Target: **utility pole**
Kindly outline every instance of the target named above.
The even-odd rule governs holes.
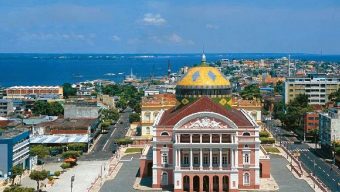
[[[71,176],[71,192],[72,192],[73,188],[73,183],[75,179],[75,175]]]

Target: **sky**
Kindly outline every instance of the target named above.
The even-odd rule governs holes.
[[[130,53],[197,53],[203,51],[210,53],[307,53],[340,54],[340,0],[216,0],[212,1],[200,0],[143,1],[139,0],[81,0],[77,1],[67,0],[0,0],[0,53]]]

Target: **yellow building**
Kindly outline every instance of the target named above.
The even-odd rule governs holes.
[[[308,96],[309,104],[316,105],[325,105],[328,101],[328,96],[332,93],[337,91],[340,87],[340,77],[330,77],[323,74],[308,74],[307,76],[301,77],[288,77],[285,82],[285,102],[286,104],[300,94],[305,94]]]
[[[156,117],[161,110],[166,110],[176,106],[177,101],[174,94],[158,94],[156,95],[155,95],[143,97],[141,107],[141,120],[142,132],[142,136],[151,136],[152,134],[152,126],[154,122]]]

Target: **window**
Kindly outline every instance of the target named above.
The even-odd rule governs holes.
[[[164,153],[162,155],[162,164],[168,164],[168,154]]]
[[[245,185],[249,185],[250,183],[250,177],[249,173],[244,173],[243,178],[243,184]]]
[[[199,164],[199,160],[198,156],[194,156],[194,164],[197,164],[195,165]]]
[[[227,164],[227,156],[222,156],[222,164]]]
[[[167,172],[163,172],[162,175],[161,184],[164,185],[168,185],[168,176]]]
[[[206,154],[203,158],[203,162],[204,164],[208,164],[208,156]]]
[[[245,132],[244,131],[243,136],[250,136],[250,133],[249,132]]]
[[[183,164],[184,164],[188,165],[189,163],[189,159],[188,155],[186,155],[184,156],[184,160]]]
[[[213,164],[218,164],[218,160],[217,156],[213,156]]]
[[[250,147],[246,144],[245,143],[244,148],[248,148]]]
[[[249,154],[247,153],[245,154],[244,155],[244,164],[249,164]]]
[[[168,136],[170,135],[166,132],[162,132],[161,135],[162,136]]]
[[[150,127],[146,127],[146,134],[150,134]]]

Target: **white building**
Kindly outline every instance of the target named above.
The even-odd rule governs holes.
[[[328,113],[320,113],[319,116],[319,136],[322,148],[329,149],[331,148],[333,140],[334,141],[340,141],[340,107],[337,107],[329,109]]]

